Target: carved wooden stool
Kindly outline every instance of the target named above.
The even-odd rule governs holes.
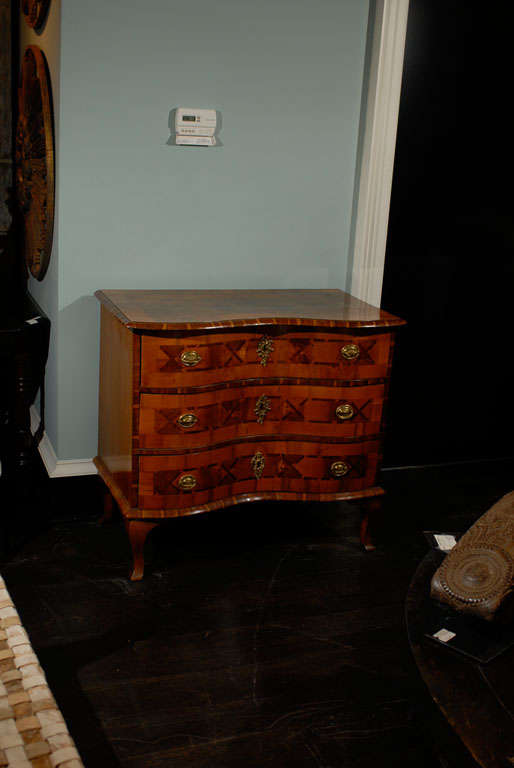
[[[514,491],[503,497],[486,512],[463,536],[447,556],[432,578],[431,585],[431,597],[450,606],[458,611],[475,615],[489,621],[500,619],[505,620],[512,618],[514,606],[513,596],[514,592]]]

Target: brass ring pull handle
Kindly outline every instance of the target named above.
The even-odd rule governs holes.
[[[353,417],[355,412],[353,406],[349,403],[344,403],[337,406],[335,413],[337,418],[341,421],[349,420]]]
[[[264,468],[265,464],[265,459],[263,454],[259,451],[253,455],[250,463],[255,476],[258,479],[260,479],[263,473]]]
[[[269,336],[264,336],[259,342],[257,348],[257,356],[259,357],[261,365],[265,366],[274,348],[273,340]]]
[[[344,345],[340,350],[340,353],[343,358],[350,361],[355,360],[359,357],[360,353],[360,349],[358,345],[353,343]]]
[[[332,475],[337,478],[345,476],[349,472],[350,468],[348,464],[343,461],[336,461],[331,464],[330,470]]]
[[[178,485],[181,490],[188,491],[193,489],[197,484],[196,478],[192,475],[186,475],[182,475],[178,481]]]
[[[271,403],[268,397],[264,394],[257,399],[254,410],[259,424],[262,424],[267,414],[271,408]]]
[[[198,421],[198,417],[193,413],[185,413],[180,415],[177,421],[179,425],[185,429],[192,428]]]
[[[184,350],[180,356],[180,359],[183,365],[190,367],[196,366],[202,359],[201,355],[195,350]]]

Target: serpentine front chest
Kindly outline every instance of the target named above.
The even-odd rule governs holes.
[[[101,303],[101,344],[99,449],[95,464],[124,515],[134,557],[133,580],[142,578],[144,541],[148,532],[164,518],[181,516],[244,502],[269,499],[323,501],[377,498],[383,491],[375,484],[380,463],[384,408],[392,358],[394,332],[404,321],[337,290],[183,290],[98,291],[96,295]],[[366,516],[360,531],[363,544],[370,547]]]

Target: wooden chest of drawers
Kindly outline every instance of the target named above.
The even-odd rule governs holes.
[[[383,492],[375,483],[380,460],[384,408],[394,343],[394,331],[403,321],[337,290],[213,291],[110,291],[95,293],[102,305],[99,437],[99,451],[95,463],[124,516],[134,555],[133,580],[142,578],[145,535],[161,520],[243,502],[267,499],[304,500],[377,499]],[[363,545],[370,547],[366,513],[360,530]]]

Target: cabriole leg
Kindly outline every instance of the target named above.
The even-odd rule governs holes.
[[[103,493],[103,512],[102,516],[98,520],[99,525],[102,525],[108,522],[112,522],[114,511],[114,499],[109,489],[105,486]]]
[[[375,550],[375,544],[370,529],[373,530],[376,519],[382,510],[382,506],[383,496],[375,496],[361,501],[361,513],[360,536],[360,542],[367,552]]]
[[[133,581],[138,581],[142,579],[144,572],[144,548],[146,539],[151,530],[158,524],[156,523],[137,520],[125,520],[125,527],[130,541],[133,557],[133,569],[129,579]]]

